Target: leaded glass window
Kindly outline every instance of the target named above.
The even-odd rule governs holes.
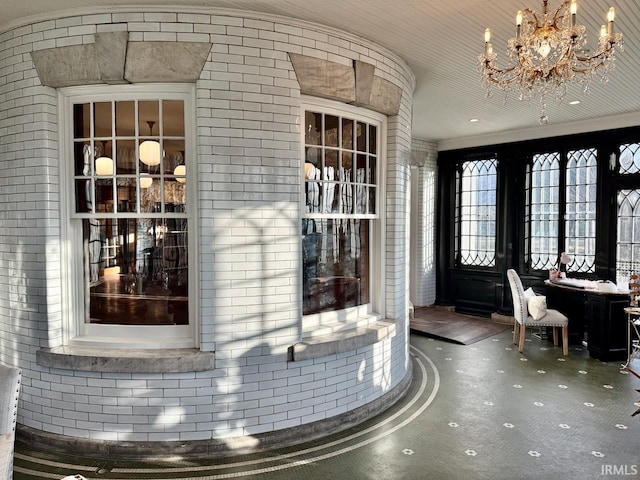
[[[528,257],[529,267],[533,270],[545,270],[559,267],[558,260],[562,249],[572,258],[571,263],[566,266],[568,271],[591,273],[595,272],[596,208],[597,180],[597,150],[593,148],[567,151],[565,156],[559,152],[546,152],[533,155],[527,178],[527,215]],[[560,213],[564,213],[563,222]]]
[[[568,151],[566,173],[565,244],[565,251],[571,255],[573,259],[572,263],[567,266],[568,271],[595,273],[596,210],[597,172],[597,150],[591,149]]]
[[[458,206],[457,211],[458,219],[457,223],[458,233],[457,237],[459,244],[457,255],[460,265],[491,267],[495,265],[496,224],[497,161],[495,158],[463,162],[459,173],[457,185],[457,192]]]
[[[636,189],[620,190],[617,196],[618,215],[617,222],[617,263],[616,268],[618,276],[628,276],[632,273],[640,273],[640,190]]]
[[[530,171],[529,180],[530,186],[528,191],[529,201],[529,213],[530,265],[531,269],[549,269],[555,265],[558,253],[559,204],[560,180],[560,154],[556,152],[534,154]]]
[[[618,171],[622,174],[634,174],[640,172],[640,144],[636,143],[632,143],[628,144],[621,144],[619,147],[619,154]]]

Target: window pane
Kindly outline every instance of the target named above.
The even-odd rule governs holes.
[[[136,178],[117,178],[117,209],[118,213],[135,212],[137,208],[136,185]]]
[[[303,315],[343,309],[369,303],[369,220],[351,219],[303,219],[303,236],[302,240],[303,262]]]
[[[495,266],[495,236],[497,172],[497,161],[493,159],[465,162],[462,166],[462,171],[457,183],[457,196],[460,200],[458,207],[459,241],[460,245],[458,254],[462,265]]]
[[[572,258],[572,263],[566,266],[568,271],[595,273],[595,237],[597,166],[597,149],[585,149],[583,150],[569,151],[567,157],[567,168],[565,219],[565,245],[564,249]]]
[[[636,143],[632,143],[630,144],[622,144],[619,148],[619,173],[626,174],[632,174],[640,172],[640,144]]]
[[[342,148],[344,149],[353,150],[354,140],[353,136],[354,134],[354,120],[342,118]]]
[[[95,179],[96,213],[114,213],[113,181],[112,179]]]
[[[322,114],[306,111],[305,114],[305,145],[321,145],[321,135],[320,133],[322,129]]]
[[[155,137],[157,139],[158,132],[160,127],[159,118],[159,101],[139,101],[138,106],[138,121],[137,119],[139,135],[146,137]]]
[[[90,117],[91,106],[88,102],[84,104],[75,104],[73,107],[74,122],[73,120],[74,130],[74,139],[90,138],[91,134],[91,115]]]
[[[91,180],[87,179],[81,179],[75,181],[76,212],[83,213],[93,213],[93,208],[92,197]]]
[[[338,147],[338,142],[339,124],[338,117],[331,115],[325,115],[324,145],[331,147]]]
[[[135,140],[117,140],[116,143],[115,156],[114,160],[116,165],[116,175],[125,174],[135,174],[137,161],[135,147]]]
[[[89,323],[133,325],[188,325],[187,219],[150,219],[86,219],[82,221],[86,271],[89,296]]]
[[[131,101],[120,101],[115,103],[115,108],[116,116],[115,120],[116,132],[116,136],[135,136],[135,102]]]
[[[176,175],[175,171],[177,167],[184,164],[185,145],[184,140],[180,139],[181,140],[167,140],[163,142],[164,152],[164,161],[163,163],[164,173],[170,175]]]
[[[529,261],[531,269],[542,270],[556,267],[558,251],[557,245],[559,230],[559,217],[558,204],[559,198],[560,156],[559,151],[534,155],[530,173],[531,180],[530,184],[528,208],[529,215],[528,230],[530,250],[529,255]]]
[[[185,133],[184,108],[184,104],[182,101],[170,100],[164,100],[162,103],[162,108],[163,124],[162,122],[163,134],[166,136],[173,136],[184,137]]]
[[[99,102],[94,104],[94,137],[108,137],[112,136],[112,109],[111,111],[112,103],[110,102]]]

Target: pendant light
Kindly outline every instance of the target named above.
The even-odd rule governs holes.
[[[147,189],[151,186],[153,182],[153,178],[150,176],[146,174],[141,174],[139,180],[141,190],[142,189]]]
[[[161,152],[160,143],[156,141],[152,140],[145,140],[140,144],[139,149],[139,153],[140,159],[145,165],[150,166],[156,166],[160,164],[161,158]],[[147,121],[150,131],[150,137],[152,134],[152,130],[155,123],[154,121]]]
[[[95,161],[95,174],[99,176],[108,176],[113,175],[114,168],[113,161],[111,158],[105,155],[106,151],[106,141],[102,141],[102,151],[103,155],[99,156]]]

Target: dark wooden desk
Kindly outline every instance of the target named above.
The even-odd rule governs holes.
[[[586,342],[590,357],[605,361],[624,360],[627,355],[627,317],[624,309],[630,305],[630,297],[628,293],[601,292],[597,290],[581,289],[545,281],[547,288],[547,301],[548,307],[560,311],[569,318],[569,338],[570,344],[578,344]]]

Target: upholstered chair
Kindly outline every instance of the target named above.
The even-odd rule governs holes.
[[[11,480],[13,476],[13,460],[18,398],[20,388],[21,374],[21,369],[0,364],[0,480]]]
[[[513,340],[514,344],[518,344],[518,351],[523,353],[526,331],[526,327],[553,327],[553,335],[554,345],[558,346],[558,328],[562,328],[563,355],[568,355],[568,318],[557,310],[551,309],[546,309],[546,314],[537,319],[532,316],[529,310],[529,302],[526,295],[520,278],[514,269],[508,269],[507,274],[512,293],[514,313],[514,335]]]

